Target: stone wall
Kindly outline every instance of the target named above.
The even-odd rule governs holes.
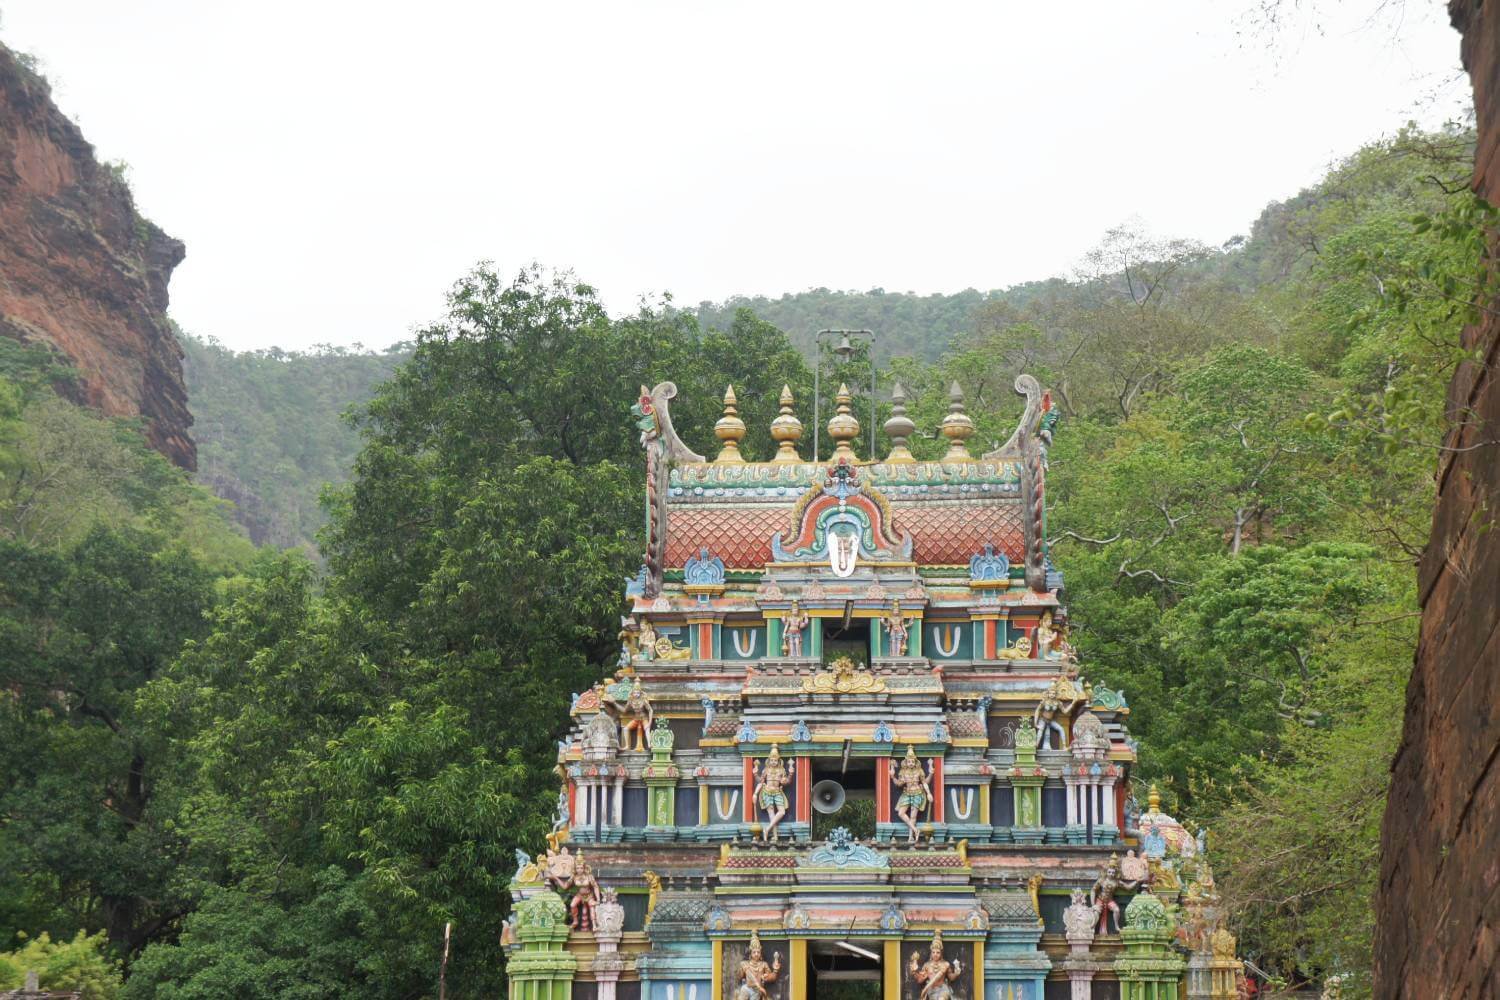
[[[1421,635],[1408,691],[1405,722],[1382,832],[1382,866],[1375,951],[1377,998],[1500,998],[1500,521],[1500,447],[1490,445],[1446,454],[1441,461],[1432,538],[1420,565]],[[1492,204],[1500,204],[1500,4],[1453,0],[1449,14],[1463,36],[1462,57],[1473,84],[1479,136],[1473,187]],[[1492,315],[1464,335],[1483,361],[1462,366],[1449,388],[1448,407],[1460,425],[1447,442],[1457,449],[1500,438],[1500,317]]]

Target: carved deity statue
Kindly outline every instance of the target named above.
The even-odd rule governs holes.
[[[592,930],[595,925],[595,912],[600,896],[600,887],[581,851],[577,856],[571,884],[576,892],[569,903],[570,925],[574,930]]]
[[[1032,641],[1030,637],[1023,634],[1017,638],[1012,646],[1000,650],[997,654],[997,659],[1030,659],[1032,655]]]
[[[674,646],[670,638],[657,632],[648,619],[642,619],[639,628],[639,639],[640,657],[646,660],[659,660],[664,661],[685,660],[691,657],[691,649]]]
[[[786,789],[795,775],[795,760],[788,766],[782,762],[778,747],[773,745],[763,765],[754,765],[755,784],[753,795],[757,805],[767,813],[768,819],[761,836],[764,840],[773,842],[778,839],[778,824],[788,811],[789,801]]]
[[[549,851],[555,851],[560,843],[568,838],[568,830],[571,820],[568,792],[568,788],[565,784],[559,792],[554,819],[551,831],[546,836]]]
[[[908,843],[916,843],[919,837],[917,822],[933,796],[930,782],[931,764],[925,771],[916,755],[914,747],[909,744],[905,757],[894,770],[893,781],[901,790],[895,809],[896,814],[907,827],[909,832]]]
[[[892,609],[884,619],[882,624],[888,635],[887,655],[894,657],[906,657],[911,625],[915,619],[903,616],[899,600],[893,602]]]
[[[1033,722],[1038,731],[1038,749],[1066,749],[1064,728],[1059,720],[1071,718],[1072,714],[1088,702],[1090,689],[1087,684],[1079,685],[1076,667],[1070,666],[1053,680],[1034,711]]]
[[[1058,658],[1054,651],[1058,641],[1063,634],[1055,628],[1051,610],[1044,613],[1035,631],[1035,647],[1036,653],[1039,657],[1049,659]]]
[[[648,893],[645,918],[648,923],[657,905],[662,887],[662,882],[660,876],[652,870],[646,870],[641,874],[647,885]]]
[[[632,684],[628,695],[624,703],[618,705],[622,727],[622,749],[646,750],[649,730],[654,718],[654,711],[639,679],[637,677]]]
[[[922,987],[917,1000],[960,1000],[948,984],[957,979],[962,973],[962,962],[957,959],[949,961],[944,958],[941,931],[935,931],[929,950],[928,960],[923,964],[918,953],[912,954],[908,967],[909,976]]]
[[[1135,889],[1149,878],[1149,866],[1146,859],[1137,855],[1133,848],[1127,850],[1125,858],[1120,861],[1120,874],[1123,887],[1131,890]]]
[[[809,624],[809,618],[800,608],[798,602],[794,600],[789,611],[782,619],[783,634],[782,655],[789,657],[803,657],[803,633]]]
[[[1115,894],[1123,887],[1118,855],[1114,853],[1107,864],[1105,870],[1093,884],[1090,898],[1091,904],[1099,910],[1099,933],[1109,933],[1108,926],[1109,914],[1114,913],[1115,933],[1120,933],[1121,923],[1120,907],[1114,900]]]
[[[1076,887],[1071,894],[1071,904],[1064,912],[1064,925],[1066,936],[1071,940],[1075,939],[1089,941],[1093,940],[1099,920],[1100,909],[1091,904],[1087,892]]]
[[[565,890],[572,885],[576,870],[577,858],[569,853],[565,844],[560,851],[548,848],[543,865],[546,881],[558,890]]]
[[[732,1000],[772,1000],[764,985],[777,980],[781,967],[781,953],[774,953],[772,963],[764,961],[762,946],[757,932],[752,931],[746,959],[740,962],[736,974],[737,982]]]

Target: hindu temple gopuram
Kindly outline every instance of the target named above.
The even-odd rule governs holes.
[[[817,463],[801,458],[803,428],[787,390],[769,432],[779,449],[769,462],[746,462],[739,447],[747,432],[731,388],[715,432],[723,447],[712,461],[686,448],[670,422],[671,382],[643,391],[635,409],[646,454],[647,553],[639,576],[627,583],[618,672],[572,700],[573,726],[559,747],[559,813],[544,850],[518,857],[513,912],[504,932],[511,1000],[991,1000],[1236,998],[1241,974],[1201,840],[1163,811],[1153,788],[1142,810],[1131,790],[1136,755],[1125,694],[1090,683],[1080,671],[1045,534],[1046,459],[1057,415],[1034,378],[1018,378],[1027,406],[1014,435],[994,452],[970,453],[974,428],[956,388],[941,430],[949,448],[941,461],[915,461],[906,444],[914,429],[898,386],[883,460],[855,453],[861,429],[844,388],[826,428],[833,456]]]

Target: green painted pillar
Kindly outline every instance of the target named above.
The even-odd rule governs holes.
[[[767,638],[766,657],[775,658],[782,656],[782,622],[780,618],[768,618],[767,623]]]
[[[525,889],[525,895],[514,905],[514,926],[515,944],[511,946],[506,969],[511,1000],[570,1000],[572,980],[577,967],[576,958],[565,949],[569,934],[567,909],[561,897],[550,889]]]
[[[1155,1000],[1178,997],[1186,966],[1172,947],[1176,929],[1175,921],[1161,900],[1149,891],[1142,891],[1135,896],[1125,910],[1125,924],[1121,936],[1125,953],[1114,962],[1117,977],[1121,984],[1121,1000]]]
[[[644,833],[648,842],[663,842],[673,840],[676,835],[675,808],[675,791],[680,772],[672,760],[675,737],[665,718],[658,717],[649,739],[652,759],[645,769],[644,778],[647,788],[647,825]]]
[[[1014,823],[1011,836],[1018,843],[1041,843],[1046,835],[1042,825],[1041,790],[1046,776],[1036,760],[1036,731],[1030,717],[1024,717],[1016,734],[1015,763],[1007,774],[1014,794]]]
[[[923,657],[923,619],[918,618],[912,621],[909,630],[908,654],[913,657]]]

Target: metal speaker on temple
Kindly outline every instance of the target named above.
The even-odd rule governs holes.
[[[843,806],[846,798],[845,788],[838,782],[831,779],[826,779],[816,783],[811,790],[811,796],[813,808],[822,813],[829,814],[836,812]]]

